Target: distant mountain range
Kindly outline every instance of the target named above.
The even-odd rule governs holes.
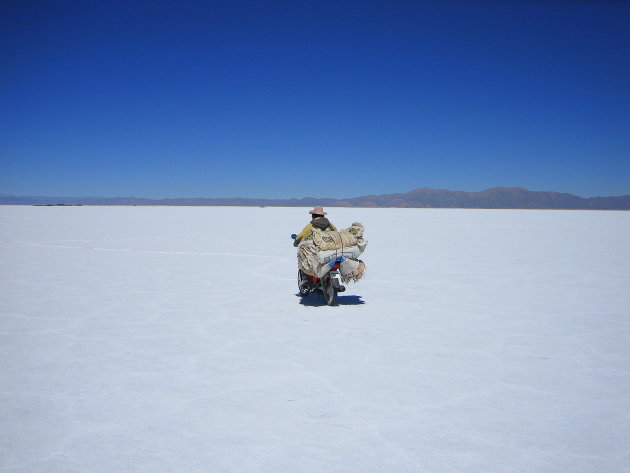
[[[320,198],[280,199],[226,198],[198,198],[152,199],[129,197],[108,198],[90,197],[49,197],[0,195],[0,204],[9,205],[160,205],[183,206],[291,206],[302,207],[318,205],[336,207],[385,207],[408,208],[477,208],[500,209],[579,209],[602,210],[630,210],[630,195],[586,198],[566,193],[531,191],[521,188],[496,187],[479,192],[472,192],[441,190],[422,188],[405,193],[363,196],[344,199]]]

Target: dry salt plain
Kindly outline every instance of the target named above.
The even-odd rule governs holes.
[[[521,473],[534,472],[628,472],[630,435],[630,212],[415,209],[329,209],[331,220],[342,228],[358,220],[367,226],[366,277],[340,296],[338,307],[326,307],[315,295],[302,300],[296,294],[296,255],[288,235],[306,224],[307,208],[107,207],[20,207],[0,206],[0,473],[170,472],[349,472]]]

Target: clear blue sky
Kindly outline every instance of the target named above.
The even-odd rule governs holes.
[[[496,186],[519,186],[534,190],[553,190],[585,196],[630,194],[630,1],[506,1],[304,1],[40,2],[3,1],[0,16],[1,53],[0,96],[0,193],[25,195],[184,197],[342,197],[407,191],[421,187],[474,191]]]

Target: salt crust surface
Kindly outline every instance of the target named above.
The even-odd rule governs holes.
[[[628,472],[630,430],[630,212],[415,209],[328,209],[330,219],[340,228],[359,220],[367,226],[366,278],[339,296],[339,307],[326,307],[315,295],[302,300],[296,294],[296,260],[289,236],[307,222],[306,208],[118,207],[4,207],[0,214],[0,473],[142,472],[432,472],[441,473]]]

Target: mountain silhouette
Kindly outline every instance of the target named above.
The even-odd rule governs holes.
[[[213,198],[193,198],[153,199],[130,197],[105,198],[97,197],[65,197],[19,196],[0,194],[0,204],[9,205],[170,205],[193,206],[310,206],[319,205],[337,207],[384,207],[407,208],[476,208],[499,209],[579,209],[602,210],[630,210],[630,195],[586,198],[570,194],[550,191],[532,191],[518,187],[496,187],[478,192],[470,192],[433,189],[424,187],[404,193],[370,195],[341,199],[306,197],[299,199]]]

